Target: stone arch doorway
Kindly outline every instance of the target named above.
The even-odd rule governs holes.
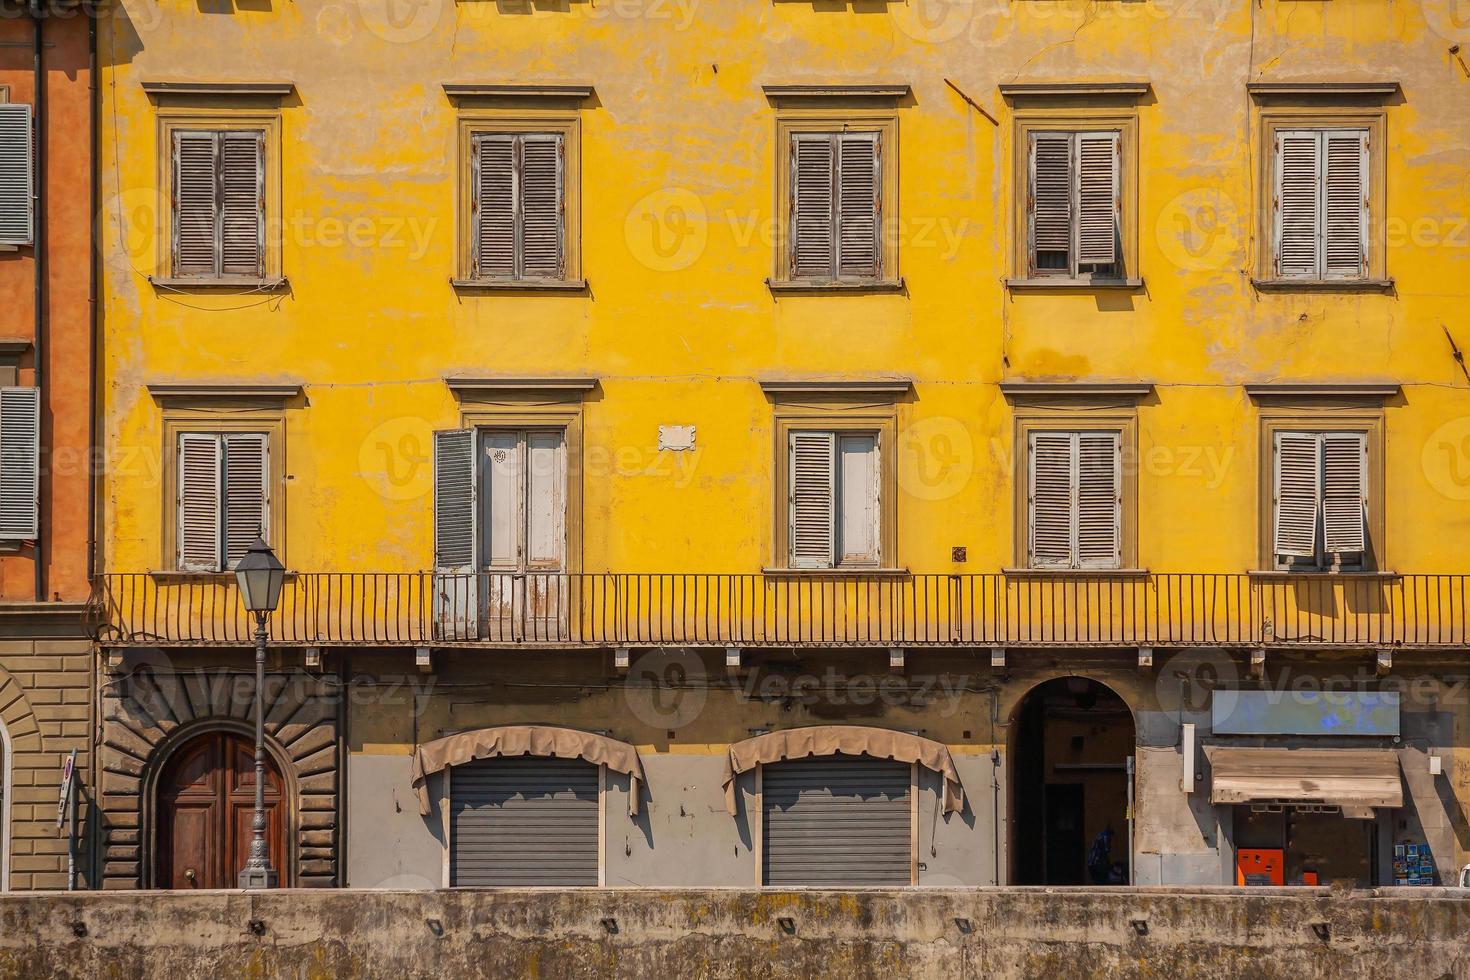
[[[168,755],[159,772],[155,800],[158,828],[153,881],[157,887],[180,889],[234,888],[249,853],[254,807],[254,744],[245,734],[227,729],[215,729],[196,734],[180,744]],[[266,839],[272,864],[286,881],[285,845],[288,819],[286,786],[279,767],[268,751],[265,772]]]
[[[1010,883],[1021,885],[1125,885],[1132,882],[1130,821],[1134,805],[1133,772],[1137,738],[1134,717],[1128,703],[1111,687],[1086,677],[1068,676],[1045,681],[1029,691],[1018,705],[1010,729],[1011,786]],[[1094,850],[1101,838],[1108,846]]]

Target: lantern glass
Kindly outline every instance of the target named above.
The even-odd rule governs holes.
[[[253,613],[269,613],[275,611],[279,604],[284,581],[284,567],[263,539],[257,539],[236,565],[235,572],[243,604],[247,610]]]

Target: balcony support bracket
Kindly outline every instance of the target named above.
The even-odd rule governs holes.
[[[1253,678],[1258,681],[1264,679],[1265,660],[1266,652],[1265,648],[1253,648],[1250,652],[1250,673]]]
[[[430,673],[433,669],[431,648],[427,647],[417,647],[415,651],[415,664],[420,671],[426,673]]]
[[[1380,649],[1376,651],[1376,672],[1379,677],[1387,676],[1391,672],[1393,663],[1393,651],[1390,649]]]
[[[316,646],[306,647],[304,654],[304,666],[309,669],[320,669],[322,665],[321,648]]]
[[[1004,669],[1006,666],[1006,648],[1002,647],[993,647],[990,652],[990,664],[993,669]]]
[[[737,672],[741,670],[742,666],[743,652],[742,648],[733,646],[729,646],[725,648],[725,665],[727,669],[732,672]]]
[[[889,667],[891,671],[902,672],[905,670],[905,652],[904,648],[898,647],[889,648]]]
[[[1138,647],[1138,669],[1143,672],[1152,671],[1154,664],[1154,651],[1152,647]]]
[[[614,664],[616,669],[620,671],[627,671],[630,666],[630,648],[623,646],[614,648]]]

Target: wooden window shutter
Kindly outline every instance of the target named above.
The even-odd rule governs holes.
[[[1317,530],[1321,492],[1321,438],[1315,433],[1281,432],[1276,434],[1274,486],[1274,551],[1279,557],[1316,557]]]
[[[269,540],[269,462],[268,437],[261,433],[231,433],[223,436],[223,471],[224,567],[233,569],[257,537]]]
[[[790,274],[792,278],[831,278],[835,273],[834,204],[836,193],[834,186],[834,144],[830,134],[797,133],[792,136],[791,155]]]
[[[180,277],[212,277],[216,275],[218,209],[217,132],[175,131],[173,143],[173,239],[174,275]]]
[[[825,568],[833,566],[835,550],[835,440],[832,432],[797,431],[790,434],[789,483],[790,513],[788,550],[791,568]]]
[[[0,103],[0,245],[30,245],[34,237],[34,181],[33,110],[31,105],[22,103]]]
[[[1030,440],[1028,511],[1029,565],[1038,568],[1065,568],[1072,564],[1075,510],[1073,490],[1074,434],[1062,432],[1032,432]]]
[[[1319,276],[1319,217],[1320,179],[1319,158],[1320,134],[1314,131],[1294,130],[1278,132],[1276,146],[1277,159],[1275,196],[1277,251],[1277,275],[1282,278],[1315,278]]]
[[[179,435],[178,447],[176,556],[178,569],[190,571],[220,571],[221,530],[220,436],[207,433],[183,433]]]
[[[1366,550],[1366,528],[1367,506],[1366,491],[1367,439],[1363,433],[1324,433],[1322,437],[1323,471],[1323,519],[1325,551],[1330,554],[1360,553]]]
[[[38,510],[40,398],[39,389],[32,387],[0,387],[0,540],[34,540],[39,536]]]
[[[475,568],[477,522],[476,517],[475,433],[473,429],[440,431],[434,432],[434,485],[435,567],[442,571],[473,572]]]
[[[838,204],[837,209],[838,243],[837,276],[842,277],[877,278],[881,273],[882,251],[881,243],[882,219],[881,139],[878,133],[846,133],[837,138],[838,162]]]
[[[520,150],[519,184],[520,200],[521,260],[520,279],[560,279],[564,273],[563,157],[564,151],[562,134],[528,134],[519,138]]]
[[[1068,272],[1070,264],[1072,237],[1072,142],[1070,132],[1037,132],[1031,134],[1029,209],[1032,271]]]
[[[220,275],[259,278],[264,276],[264,132],[248,131],[224,131],[219,134],[219,149]]]
[[[1323,201],[1322,207],[1323,223],[1321,251],[1324,263],[1323,278],[1340,278],[1359,277],[1367,274],[1368,182],[1368,134],[1364,131],[1329,131],[1322,133]]]
[[[1089,132],[1078,134],[1077,260],[1079,265],[1113,265],[1118,259],[1119,216],[1119,135],[1114,132]]]
[[[1076,483],[1077,515],[1076,563],[1080,568],[1118,568],[1121,564],[1121,476],[1120,435],[1114,432],[1084,432],[1077,435],[1077,454]]]
[[[473,140],[473,274],[475,278],[513,278],[516,273],[516,213],[515,136],[503,134],[478,134]]]

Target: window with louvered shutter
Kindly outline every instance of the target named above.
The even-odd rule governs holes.
[[[1028,218],[1030,275],[1038,276],[1117,278],[1122,276],[1120,176],[1120,134],[1115,131],[1037,131],[1030,134],[1029,163]]]
[[[1078,186],[1077,252],[1079,265],[1086,267],[1110,267],[1116,262],[1118,253],[1118,133],[1082,133],[1077,136]]]
[[[1323,433],[1323,511],[1324,545],[1327,553],[1337,555],[1362,553],[1366,547],[1366,436],[1359,433]]]
[[[789,559],[792,568],[815,568],[832,567],[835,556],[835,442],[833,433],[800,431],[790,434],[790,504]]]
[[[882,211],[882,136],[877,132],[818,133],[792,133],[790,172],[790,277],[799,280],[877,279],[883,275]]]
[[[1279,130],[1276,135],[1275,198],[1276,275],[1281,278],[1322,279],[1366,277],[1368,268],[1368,131],[1357,129]]]
[[[1274,549],[1277,556],[1311,558],[1317,557],[1317,529],[1319,520],[1321,496],[1321,438],[1315,433],[1281,432],[1276,434],[1275,447],[1274,503]]]
[[[478,279],[530,280],[557,280],[565,278],[565,143],[561,133],[481,134],[472,137],[472,243],[473,275]]]
[[[179,437],[177,452],[177,565],[179,569],[191,571],[220,571],[221,525],[221,486],[220,441],[218,435],[202,433],[182,433]]]
[[[266,436],[258,433],[224,434],[222,441],[224,504],[224,567],[232,570],[257,537],[269,540],[268,514],[269,468]]]
[[[38,503],[40,402],[39,389],[31,387],[0,387],[0,541],[33,540],[38,537]]]
[[[1122,475],[1119,432],[1085,432],[1038,431],[1030,433],[1028,506],[1029,564],[1035,568],[1109,569],[1121,566]]]
[[[0,103],[0,245],[30,245],[34,235],[34,192],[33,109],[28,103]]]
[[[227,278],[258,279],[264,277],[264,131],[252,130],[177,130],[173,132],[172,245],[174,277],[182,278]]]
[[[177,446],[176,522],[176,560],[179,570],[216,572],[232,569],[257,537],[270,541],[272,531],[269,526],[270,486],[269,437],[263,433],[225,433],[187,432],[179,434]]]
[[[1029,521],[1030,525],[1030,565],[1037,568],[1070,567],[1072,559],[1073,521],[1072,476],[1073,441],[1070,433],[1036,432],[1031,434],[1030,449]]]
[[[1367,133],[1363,131],[1328,131],[1323,133],[1323,214],[1322,248],[1324,278],[1346,278],[1367,276],[1367,178],[1368,168]]]
[[[434,479],[435,569],[467,572],[475,570],[475,539],[477,522],[475,516],[475,431],[470,429],[439,431],[434,433]]]
[[[1076,473],[1077,527],[1075,561],[1078,568],[1120,568],[1121,509],[1120,434],[1113,432],[1085,432],[1077,434],[1077,464]]]
[[[1351,561],[1367,552],[1367,435],[1360,432],[1278,432],[1275,439],[1274,510],[1273,546],[1279,562],[1288,566],[1319,567]]]

